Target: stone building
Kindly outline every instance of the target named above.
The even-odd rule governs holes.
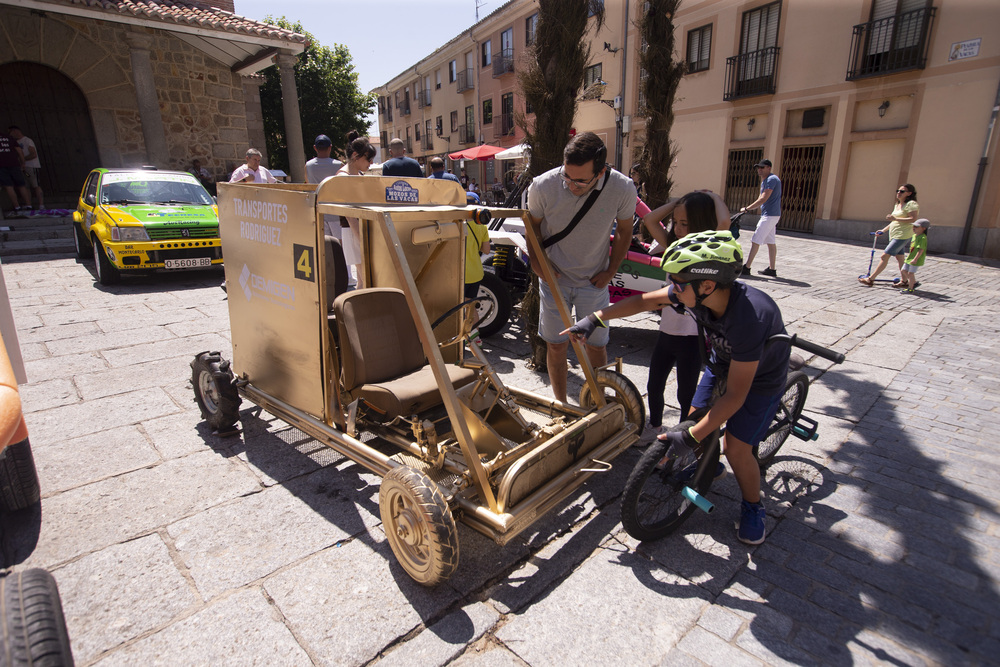
[[[292,65],[308,41],[305,36],[235,15],[232,0],[159,1],[145,0],[0,0],[0,131],[17,124],[36,143],[42,164],[41,183],[48,201],[65,204],[74,201],[88,171],[95,167],[126,167],[149,165],[167,169],[187,169],[197,158],[221,180],[243,161],[246,149],[253,145],[266,154],[259,93],[260,71],[276,63],[285,63],[282,88],[288,136],[302,135]],[[304,165],[304,149],[295,142],[289,147],[291,165]],[[304,181],[293,169],[292,180]]]

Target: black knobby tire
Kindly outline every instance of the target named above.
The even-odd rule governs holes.
[[[24,509],[38,502],[40,498],[40,488],[29,440],[26,438],[21,441],[10,445],[0,452],[0,515]]]
[[[112,264],[108,258],[100,241],[95,237],[93,240],[93,253],[97,273],[98,281],[101,285],[110,285],[119,283],[121,278],[120,270]]]
[[[379,507],[384,529],[391,548],[401,566],[412,579],[425,586],[434,586],[448,579],[458,567],[459,551],[457,527],[452,513],[438,486],[423,473],[408,466],[399,466],[390,471],[382,480],[379,493]]]
[[[617,372],[609,369],[600,369],[595,374],[598,387],[605,392],[605,399],[622,405],[625,409],[627,420],[636,425],[641,433],[645,425],[645,405],[639,391],[629,379]],[[585,382],[580,392],[579,401],[581,407],[590,408],[596,406],[589,384]],[[611,389],[610,396],[606,390]]]
[[[91,252],[90,245],[82,229],[79,224],[74,223],[74,241],[77,258],[82,261],[86,260],[91,257]]]
[[[229,361],[222,358],[219,352],[202,352],[191,362],[192,374],[192,382],[196,401],[206,422],[216,431],[227,429],[235,424],[239,419],[239,410],[241,402]]]
[[[801,371],[794,371],[789,373],[786,381],[785,390],[780,401],[778,409],[773,421],[766,434],[754,449],[754,455],[762,467],[769,464],[790,435],[794,423],[802,413],[806,399],[810,380],[807,374]]]
[[[668,452],[668,445],[657,438],[646,450],[630,474],[625,484],[621,502],[621,521],[626,532],[635,539],[646,541],[659,539],[673,532],[696,510],[696,506],[682,495],[681,490],[687,484],[703,495],[707,493],[712,484],[719,460],[719,447],[712,447],[710,453],[701,459],[694,474],[688,477],[681,472],[697,461],[694,451],[688,450],[679,457],[670,459],[658,470],[657,466]]]
[[[479,287],[478,297],[486,297],[490,301],[477,303],[477,307],[480,317],[490,309],[489,315],[480,323],[479,330],[481,337],[488,337],[500,332],[506,325],[510,319],[512,308],[512,303],[510,295],[504,282],[494,274],[487,271]]]
[[[31,569],[21,572],[16,572],[0,579],[0,661],[0,665],[20,666],[61,667],[74,665],[69,638],[56,582],[49,572],[39,569]]]

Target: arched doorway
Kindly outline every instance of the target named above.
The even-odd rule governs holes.
[[[42,64],[21,61],[0,65],[0,131],[6,132],[8,125],[16,125],[35,142],[41,163],[40,182],[48,206],[68,206],[74,204],[86,176],[91,169],[100,166],[97,146],[87,100],[80,88],[69,78],[57,70]]]

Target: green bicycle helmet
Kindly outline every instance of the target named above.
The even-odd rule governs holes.
[[[729,231],[708,231],[688,235],[672,244],[663,255],[660,266],[666,273],[671,274],[683,281],[712,280],[723,285],[733,283],[741,273],[743,263],[741,247]]]

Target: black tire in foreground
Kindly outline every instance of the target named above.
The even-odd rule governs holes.
[[[390,471],[382,480],[379,492],[379,508],[384,530],[392,550],[398,561],[409,576],[422,585],[434,586],[448,579],[456,570],[459,560],[459,548],[457,527],[452,513],[438,486],[425,474],[408,466],[399,466]]]
[[[803,410],[807,396],[810,381],[808,375],[801,371],[793,371],[788,374],[784,391],[775,417],[765,436],[754,449],[754,454],[758,461],[760,466],[764,467],[769,464],[790,435],[794,424],[801,414]]]
[[[0,452],[0,515],[24,509],[38,502],[40,498],[40,488],[29,440],[26,438],[21,441],[10,445]]]
[[[707,493],[713,481],[719,460],[719,448],[715,447],[711,455],[698,459],[694,450],[688,450],[666,460],[662,467],[658,466],[668,452],[668,444],[656,438],[646,450],[627,479],[621,501],[621,521],[626,532],[634,538],[642,541],[659,539],[675,531],[697,507],[680,493],[684,486],[690,486],[703,496]],[[691,423],[684,423],[685,428]]]
[[[98,282],[102,285],[110,285],[119,283],[121,279],[121,271],[110,262],[100,241],[95,237],[93,240],[93,253],[97,274]]]
[[[40,667],[61,667],[74,665],[70,643],[56,583],[51,574],[42,569],[30,569],[22,572],[16,572],[0,579],[0,666],[20,667],[30,665]]]
[[[74,241],[77,258],[81,261],[87,260],[91,255],[90,244],[87,240],[79,224],[74,223]]]
[[[487,298],[490,302],[481,302],[476,305],[481,317],[488,309],[492,309],[479,326],[479,332],[482,337],[488,337],[500,332],[506,325],[510,319],[512,308],[512,301],[505,283],[493,273],[486,271],[483,280],[480,284],[478,296]]]
[[[596,372],[596,379],[598,386],[604,393],[606,400],[618,403],[624,407],[628,421],[637,425],[640,433],[645,428],[645,406],[640,393],[633,383],[623,375],[609,369],[601,369]],[[579,401],[581,407],[592,408],[596,404],[591,392],[589,383],[585,382],[580,392]]]
[[[200,352],[191,363],[192,373],[192,382],[196,401],[205,420],[214,430],[219,431],[227,429],[235,424],[239,419],[239,410],[241,402],[229,361],[222,358],[220,352]]]

